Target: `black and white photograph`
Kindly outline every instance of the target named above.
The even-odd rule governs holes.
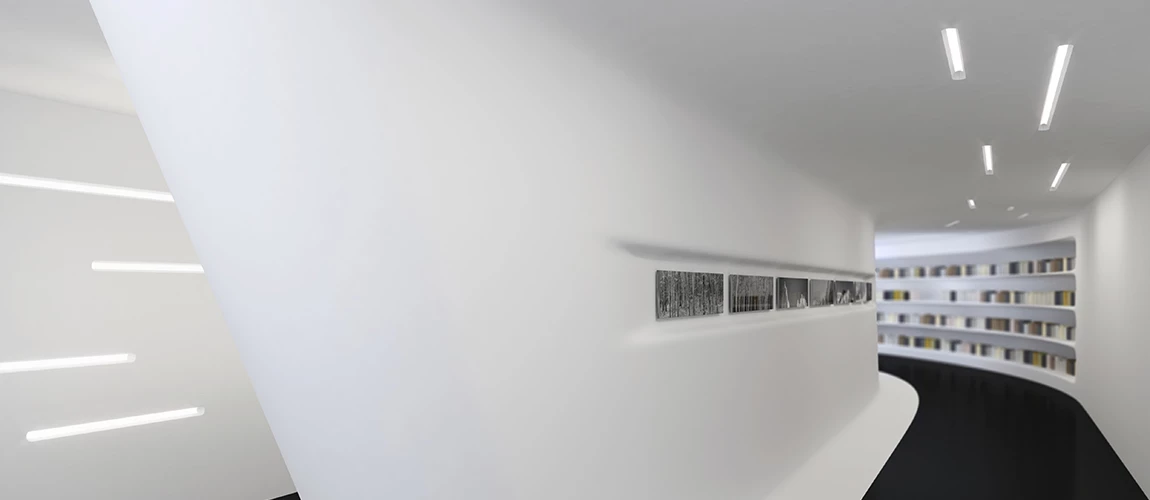
[[[866,302],[869,303],[873,301],[873,283],[867,281],[866,286]]]
[[[799,278],[778,278],[777,283],[777,295],[778,309],[796,309],[808,307],[808,280]]]
[[[867,288],[867,282],[854,282],[853,304],[862,304],[866,302],[866,298],[867,294],[866,290]]]
[[[721,314],[723,310],[723,274],[657,270],[656,276],[657,319],[666,319]]]
[[[810,279],[810,299],[809,297],[810,307],[817,307],[830,306],[834,304],[835,292],[834,281],[830,280],[815,279]]]
[[[854,291],[855,283],[850,281],[836,281],[835,286],[834,305],[851,305],[854,300]]]
[[[730,313],[736,313],[762,311],[768,311],[773,309],[774,291],[774,277],[738,275],[731,274],[728,278],[728,305]]]

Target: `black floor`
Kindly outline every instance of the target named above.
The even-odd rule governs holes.
[[[907,432],[863,500],[1034,500],[1143,500],[1147,499],[1088,415],[1075,400],[1058,391],[1017,378],[972,369],[890,356],[880,356],[880,370],[908,381],[919,392],[920,409]]]

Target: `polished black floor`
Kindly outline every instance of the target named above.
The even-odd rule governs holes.
[[[1088,415],[1076,401],[1062,393],[1028,381],[984,371],[889,356],[880,356],[880,370],[906,380],[917,389],[921,404],[909,429],[863,500],[974,500],[1143,500],[1147,498]]]

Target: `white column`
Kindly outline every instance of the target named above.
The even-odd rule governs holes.
[[[794,172],[694,116],[615,65],[567,38],[552,21],[498,2],[233,0],[171,2],[92,0],[96,12],[297,486],[305,500],[398,499],[538,500],[751,498],[773,486],[865,403],[875,389],[874,350],[873,312],[737,327],[733,317],[663,323],[654,321],[654,270],[771,272],[709,258],[685,262],[629,253],[626,242],[867,272],[873,267],[870,220]]]

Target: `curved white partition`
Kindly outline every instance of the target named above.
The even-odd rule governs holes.
[[[856,499],[864,496],[912,422],[917,411],[919,399],[914,387],[902,379],[880,372],[878,391],[867,406],[839,432],[768,496],[765,500],[799,500]]]
[[[868,214],[774,155],[713,124],[629,69],[519,3],[485,2],[444,6],[441,2],[267,1],[190,2],[176,10],[159,2],[93,1],[93,6],[233,335],[299,492],[305,498],[466,498],[470,500],[750,498],[773,489],[863,410],[879,388],[870,306],[656,320],[657,270],[859,279],[873,270],[873,222]]]

